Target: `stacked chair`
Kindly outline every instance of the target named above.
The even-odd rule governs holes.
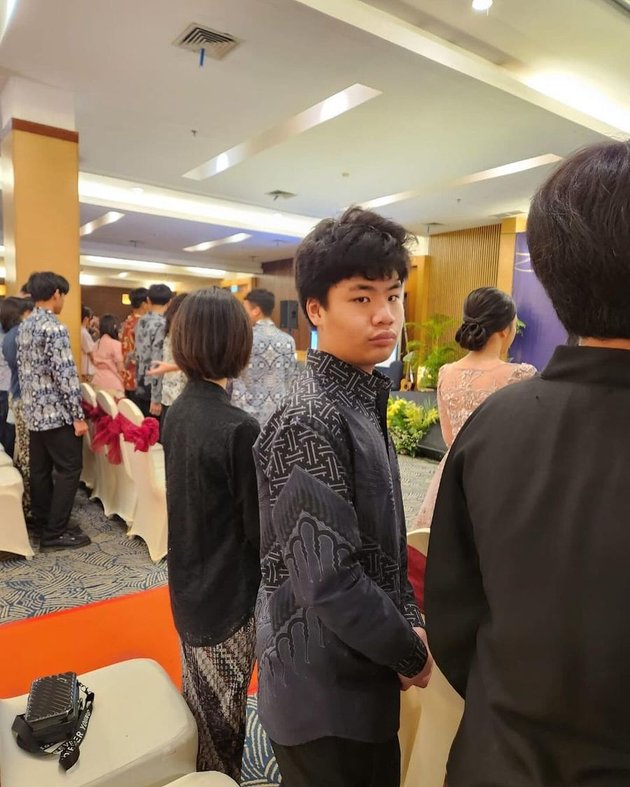
[[[198,737],[196,723],[184,700],[160,665],[149,659],[133,659],[101,668],[80,676],[78,680],[95,693],[94,708],[86,736],[81,746],[79,761],[67,772],[63,771],[53,757],[38,757],[19,749],[11,730],[13,719],[25,711],[27,695],[0,700],[0,776],[3,787],[156,787],[173,784],[183,787],[227,787],[236,783],[224,775],[217,773],[195,774]]]
[[[29,541],[22,505],[22,498],[24,489],[22,477],[18,470],[14,467],[11,459],[0,445],[0,551],[21,555],[29,559],[33,558],[34,553]]]
[[[401,694],[401,720],[399,736],[401,747],[402,787],[443,787],[449,752],[463,713],[464,703],[435,664],[428,688],[422,689],[413,688]],[[407,540],[409,545],[428,556],[430,530],[422,528],[408,533]]]

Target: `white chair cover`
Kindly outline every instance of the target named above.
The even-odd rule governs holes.
[[[443,787],[449,752],[463,713],[464,703],[435,664],[429,686],[424,689],[413,688],[401,694],[401,713],[399,737],[401,748],[401,787]],[[407,533],[408,544],[427,556],[429,545],[430,528],[421,528]]]
[[[34,553],[30,544],[22,507],[23,485],[22,477],[18,470],[11,466],[0,467],[0,551],[21,555],[28,559],[32,558]]]
[[[105,667],[80,676],[80,681],[95,693],[94,709],[85,740],[81,745],[79,761],[70,771],[64,772],[53,757],[37,757],[19,749],[10,728],[14,717],[25,710],[27,695],[0,701],[0,763],[3,787],[162,787],[195,769],[198,739],[195,721],[184,700],[160,665],[149,659],[134,659]]]
[[[229,787],[238,784],[225,774],[217,772],[195,772],[187,775],[169,784],[168,787]]]
[[[122,448],[125,464],[129,468],[136,490],[138,502],[133,522],[128,532],[128,536],[138,536],[144,540],[147,545],[151,559],[156,563],[167,554],[167,523],[166,490],[163,447],[159,444],[154,445],[148,452],[136,451],[133,445],[123,441]],[[138,407],[128,399],[124,399],[119,402],[119,412],[134,424],[139,425],[145,419]]]
[[[83,457],[83,463],[81,477],[81,481],[85,484],[88,489],[93,490],[96,484],[96,460],[91,445],[92,424],[88,419],[88,433],[84,435],[82,443]],[[82,398],[87,404],[91,404],[92,401],[96,402],[93,390],[87,383],[81,383],[81,392]]]
[[[12,467],[13,463],[11,457],[3,450],[0,454],[0,467]]]
[[[102,500],[103,495],[107,496],[108,492],[106,488],[107,482],[107,477],[105,477],[103,468],[107,458],[101,453],[94,452],[92,445],[95,429],[93,422],[88,420],[88,434],[84,439],[83,450],[84,466],[84,470],[81,477],[83,481],[85,473],[85,483],[91,490],[90,498]],[[96,394],[93,388],[87,383],[80,384],[82,399],[89,405],[95,408],[97,405]],[[86,444],[90,452],[86,453]]]
[[[113,493],[106,507],[106,515],[117,514],[130,526],[133,520],[137,504],[137,496],[135,486],[132,479],[125,470],[124,463],[113,465],[108,458],[109,470],[113,473],[115,481],[113,487]],[[98,391],[96,397],[98,405],[111,417],[115,418],[118,414],[118,408],[112,396],[104,391]],[[120,435],[121,451],[124,439]],[[104,452],[107,458],[107,448]]]

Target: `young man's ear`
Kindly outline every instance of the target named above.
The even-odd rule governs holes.
[[[314,298],[309,298],[306,302],[306,313],[311,323],[316,327],[320,325],[322,321],[322,313],[325,309],[318,300]]]

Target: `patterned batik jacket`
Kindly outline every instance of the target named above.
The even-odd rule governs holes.
[[[152,361],[161,361],[163,357],[163,345],[165,336],[166,322],[164,315],[153,312],[149,312],[140,318],[136,326],[135,349],[137,369],[136,376],[136,389],[139,395],[149,400],[149,393],[151,402],[160,404],[162,396],[162,376],[146,377],[146,373],[151,367]]]
[[[297,366],[295,355],[295,342],[291,336],[277,328],[271,319],[262,319],[253,325],[253,346],[249,364],[239,379],[234,380],[231,402],[256,418],[261,425],[265,423],[287,395],[296,376]]]
[[[29,430],[44,431],[72,424],[74,420],[84,420],[78,374],[72,353],[67,329],[50,311],[36,307],[29,318],[20,324],[17,336],[17,352],[18,374],[26,423]]]
[[[375,743],[393,737],[398,730],[400,685],[396,672],[413,677],[426,662],[426,649],[411,627],[423,625],[407,578],[406,533],[397,457],[387,434],[386,412],[390,381],[379,373],[368,374],[323,352],[309,351],[306,368],[283,407],[274,414],[263,429],[254,449],[259,485],[262,581],[256,608],[260,717],[271,739],[283,745],[296,745],[330,735]]]
[[[122,326],[121,335],[121,339],[123,355],[123,381],[125,390],[136,390],[136,372],[137,368],[136,351],[136,328],[141,316],[131,313],[125,320]]]

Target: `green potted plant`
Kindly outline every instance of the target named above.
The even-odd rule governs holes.
[[[442,342],[443,332],[456,323],[454,319],[446,315],[440,314],[435,314],[425,321],[419,323],[411,322],[405,324],[405,337],[408,330],[413,330],[417,337],[406,341],[406,353],[403,359],[405,366],[406,377],[415,381],[417,389],[428,388],[436,388],[439,370],[443,364],[456,359],[460,353],[459,349],[455,342]]]
[[[433,407],[429,408],[401,398],[391,398],[388,403],[387,412],[387,423],[389,432],[397,452],[403,454],[414,457],[419,456],[422,452],[422,442],[432,425],[438,423],[439,419],[437,408]]]

